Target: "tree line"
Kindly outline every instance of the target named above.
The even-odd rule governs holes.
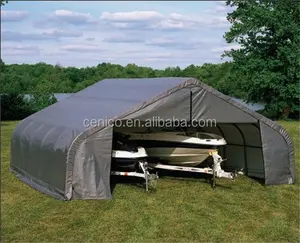
[[[161,70],[148,67],[144,67],[133,64],[129,64],[124,66],[118,64],[102,63],[92,67],[79,68],[73,67],[63,67],[59,65],[52,65],[44,63],[30,64],[5,64],[1,59],[1,74],[0,78],[1,102],[1,114],[3,120],[21,119],[50,105],[56,102],[53,93],[74,93],[79,91],[94,83],[107,78],[144,78],[167,77],[190,77],[195,78],[227,95],[243,99],[246,99],[248,94],[239,87],[240,79],[234,80],[231,75],[233,66],[233,62],[227,62],[216,64],[206,63],[200,66],[190,65],[182,69],[179,67],[169,67]],[[279,116],[273,109],[267,113],[275,118]],[[24,94],[32,94],[31,99],[25,100],[22,98]]]
[[[55,102],[54,93],[74,93],[79,91],[94,83],[107,78],[144,78],[167,77],[191,77],[196,78],[226,94],[237,97],[243,98],[243,93],[238,90],[233,84],[226,81],[232,65],[230,62],[218,64],[211,64],[207,63],[200,66],[190,65],[182,70],[180,67],[169,67],[162,70],[130,64],[123,66],[118,64],[102,63],[92,67],[79,68],[73,67],[63,67],[59,65],[52,65],[44,63],[30,64],[5,64],[1,58],[0,67],[1,70],[0,83],[2,109],[2,119],[16,119],[21,118],[39,110]],[[12,108],[16,109],[18,102],[25,112],[18,112],[13,116]],[[25,94],[32,94],[31,99],[22,101],[21,97]],[[11,108],[8,107],[11,103]]]
[[[34,93],[42,89],[54,93],[72,93],[77,92],[98,81],[108,78],[144,78],[167,77],[191,77],[196,78],[226,94],[243,98],[243,93],[226,81],[232,65],[228,62],[217,64],[204,64],[201,66],[190,65],[182,70],[180,67],[171,67],[161,70],[130,64],[123,66],[117,64],[105,63],[98,64],[97,66],[83,68],[69,67],[64,67],[57,65],[52,65],[44,63],[31,64],[13,64],[7,65],[1,59],[1,67],[0,88],[3,93]]]

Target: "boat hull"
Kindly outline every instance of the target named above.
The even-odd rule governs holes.
[[[128,137],[129,141],[133,141],[140,146],[144,147],[146,150],[150,160],[154,162],[158,162],[171,165],[186,166],[192,167],[197,166],[206,160],[210,155],[210,151],[216,151],[221,146],[226,145],[225,139],[215,134],[201,133],[200,137],[186,136],[184,134],[176,132],[169,132],[167,133],[148,133],[144,134],[138,133],[128,133]]]
[[[111,170],[114,171],[120,171],[129,172],[138,170],[139,162],[145,161],[145,160],[148,156],[146,150],[142,147],[137,147],[137,152],[132,151],[118,150],[113,150],[112,153],[112,157]]]
[[[138,170],[139,166],[139,162],[142,162],[143,160],[139,158],[140,159],[136,159],[118,158],[112,158],[111,169],[111,171],[117,171],[128,172],[132,172]]]
[[[161,163],[173,165],[188,166],[196,166],[200,164],[207,159],[210,155],[210,151],[213,151],[210,149],[191,148],[173,147],[155,147],[151,148],[146,148],[147,153],[150,159],[154,161],[156,158]]]
[[[225,139],[217,135],[213,134],[202,133],[202,135],[206,135],[208,138],[202,138],[187,136],[179,133],[172,133],[150,133],[146,134],[132,133],[127,133],[129,141],[133,141],[141,146],[146,148],[151,147],[177,147],[194,148],[213,149],[222,146],[226,145]]]

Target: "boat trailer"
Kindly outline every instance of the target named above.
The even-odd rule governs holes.
[[[222,159],[222,157],[215,151],[211,151],[209,156],[212,156],[213,160],[214,164],[213,162],[212,169],[211,167],[201,168],[194,167],[178,166],[168,165],[157,163],[159,164],[150,164],[148,165],[152,168],[159,169],[163,169],[177,171],[181,171],[198,173],[202,173],[212,175],[211,184],[212,182],[212,188],[215,189],[216,185],[216,178],[225,178],[230,179],[234,181],[236,176],[236,173],[229,172],[225,172],[221,167],[221,163],[227,160],[228,159]]]
[[[149,169],[162,169],[176,171],[181,171],[198,173],[202,173],[212,175],[211,182],[212,188],[215,189],[216,185],[216,178],[225,178],[230,179],[234,181],[237,174],[230,172],[225,172],[221,167],[222,162],[227,161],[219,155],[217,151],[214,150],[209,152],[213,159],[213,163],[212,168],[210,167],[202,168],[192,167],[180,166],[168,165],[157,163],[139,162],[139,168],[143,171],[139,172],[126,172],[112,171],[110,175],[128,176],[144,178],[145,180],[146,191],[150,190],[149,189],[149,185],[156,188],[157,180],[159,177],[156,170],[156,174],[149,173]]]
[[[125,172],[115,171],[111,171],[111,175],[125,176],[136,177],[142,178],[145,179],[145,183],[146,191],[149,191],[149,185],[153,188],[155,188],[157,183],[157,179],[159,178],[157,174],[150,174],[148,168],[149,168],[148,163],[149,162],[142,161],[144,162],[139,162],[139,167],[141,170],[141,172]]]

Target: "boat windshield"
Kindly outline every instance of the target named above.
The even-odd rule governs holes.
[[[198,135],[200,135],[198,137],[202,139],[213,139],[213,137],[212,136],[207,134],[203,134],[199,133]]]

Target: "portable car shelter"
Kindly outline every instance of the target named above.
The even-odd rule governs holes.
[[[244,169],[247,175],[264,179],[266,185],[295,183],[294,152],[292,141],[285,130],[281,126],[257,113],[248,109],[231,98],[192,78],[170,78],[107,79],[96,83],[75,94],[40,111],[22,120],[14,130],[11,143],[11,171],[24,182],[38,190],[59,199],[108,199],[112,197],[110,187],[110,168],[112,147],[113,127],[102,124],[88,128],[84,124],[85,119],[138,119],[143,120],[150,119],[154,116],[163,119],[185,119],[189,121],[200,119],[213,119],[217,120],[217,126],[208,130],[221,135],[227,140],[228,144],[225,149],[228,167]]]

